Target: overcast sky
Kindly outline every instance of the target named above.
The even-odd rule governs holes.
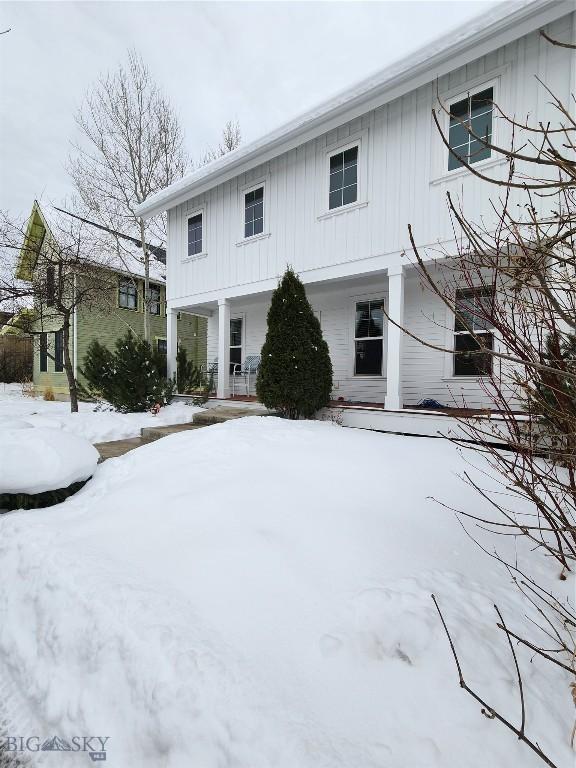
[[[230,117],[240,121],[244,142],[258,137],[341,89],[385,66],[492,5],[486,2],[240,2],[0,2],[0,30],[11,27],[10,33],[0,36],[0,208],[27,215],[35,198],[59,203],[71,190],[65,167],[70,142],[75,136],[74,116],[88,87],[101,73],[116,67],[132,45],[141,52],[157,82],[165,89],[181,118],[190,155],[198,159],[209,146],[217,144],[222,126]]]

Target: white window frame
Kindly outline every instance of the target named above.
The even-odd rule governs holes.
[[[239,238],[236,244],[238,247],[252,243],[270,237],[269,214],[269,205],[268,186],[269,178],[266,176],[238,188],[239,226]],[[247,194],[260,188],[263,188],[263,232],[247,237],[244,236],[245,228],[245,198]]]
[[[204,258],[208,256],[206,241],[207,225],[206,210],[206,206],[205,204],[193,210],[186,213],[185,231],[184,235],[185,245],[184,257],[182,258],[182,262],[185,263]],[[191,255],[188,255],[188,230],[189,220],[199,215],[202,215],[202,249],[200,253]]]
[[[438,97],[445,109],[441,109],[436,96],[433,97],[433,105],[444,137],[448,140],[450,118],[449,113],[450,107],[472,94],[480,92],[489,88],[493,89],[493,102],[505,111],[506,94],[502,83],[503,77],[508,67],[502,67],[489,74],[471,79],[466,84],[442,93]],[[449,149],[444,143],[432,118],[431,122],[432,140],[431,159],[432,163],[431,176],[431,183],[433,184],[460,177],[473,175],[468,169],[461,166],[448,171]],[[505,129],[504,120],[497,117],[497,111],[493,112],[491,144],[503,147],[508,146],[510,137]],[[474,163],[472,167],[482,170],[505,163],[505,158],[492,150],[490,157]]]
[[[452,351],[444,353],[444,363],[443,380],[455,382],[477,382],[483,379],[487,379],[495,373],[496,358],[492,357],[492,374],[458,375],[454,374],[455,364],[455,336],[469,332],[463,331],[459,332],[455,331],[455,312],[450,308],[446,306],[445,337],[445,348]],[[497,350],[498,346],[498,338],[494,328],[483,331],[491,334],[493,338],[493,350]],[[452,295],[451,300],[454,306],[456,300],[456,288]],[[457,290],[469,290],[470,286],[460,286]],[[487,286],[471,286],[474,289],[481,290]]]
[[[364,381],[375,380],[381,381],[386,379],[387,341],[387,323],[385,315],[383,322],[382,349],[382,365],[380,374],[357,374],[355,369],[356,355],[356,305],[363,302],[383,300],[385,312],[388,308],[388,297],[387,290],[381,290],[367,294],[354,295],[350,297],[350,323],[349,321],[351,344],[349,374],[350,378]],[[381,337],[367,337],[365,338],[377,339]]]
[[[322,175],[319,185],[319,203],[317,207],[318,212],[317,219],[322,220],[364,207],[368,205],[367,195],[368,155],[368,128],[327,147],[324,151],[324,159],[320,164]],[[331,209],[329,207],[330,168],[330,158],[354,147],[358,147],[357,174],[357,201]]]

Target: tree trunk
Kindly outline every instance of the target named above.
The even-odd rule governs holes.
[[[64,367],[67,376],[71,409],[72,413],[78,412],[78,390],[72,362],[70,355],[70,313],[64,313],[63,320],[63,347]]]
[[[139,222],[140,226],[141,244],[144,260],[144,280],[143,323],[144,339],[149,342],[149,259],[149,255],[145,239],[145,229],[143,219],[139,218]]]

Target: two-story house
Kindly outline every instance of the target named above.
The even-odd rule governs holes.
[[[70,344],[75,377],[83,384],[82,369],[84,356],[91,341],[96,339],[112,350],[117,339],[130,329],[139,335],[143,335],[144,271],[139,242],[122,234],[122,247],[117,254],[117,237],[110,236],[97,225],[83,220],[83,225],[100,233],[96,244],[106,252],[106,257],[97,262],[102,276],[103,291],[97,300],[80,304],[73,313]],[[34,325],[33,383],[35,392],[42,395],[49,387],[57,398],[66,398],[68,394],[67,378],[64,368],[62,323],[59,315],[48,306],[42,309],[36,305],[36,319]],[[45,270],[39,279],[42,283],[55,289],[57,261],[57,254],[54,259],[31,257],[49,247],[59,236],[63,211],[57,224],[55,213],[50,206],[42,206],[35,200],[30,216],[16,274],[21,280],[38,282],[37,270]],[[159,353],[166,353],[166,339],[165,252],[161,247],[151,247],[150,272],[150,342]],[[177,344],[184,347],[197,365],[204,365],[206,358],[206,320],[201,317],[182,313],[176,320]],[[48,287],[42,294],[41,301],[49,305],[51,291]],[[98,258],[98,253],[90,251],[90,260]],[[57,246],[51,252],[58,253]]]
[[[150,198],[138,210],[145,217],[168,211],[167,290],[169,367],[175,368],[177,312],[184,311],[208,318],[207,357],[219,363],[218,396],[225,399],[230,394],[229,364],[260,353],[266,330],[266,317],[271,294],[287,265],[291,265],[303,281],[329,347],[334,371],[333,397],[384,405],[386,410],[400,410],[429,397],[446,404],[490,407],[482,383],[487,359],[448,353],[444,350],[465,350],[469,341],[456,327],[443,302],[423,286],[410,260],[409,223],[425,258],[437,258],[440,248],[453,255],[457,252],[445,194],[461,200],[470,216],[489,225],[496,219],[491,203],[495,188],[475,178],[446,147],[431,117],[439,102],[447,109],[438,111],[451,148],[497,178],[505,178],[507,163],[487,148],[475,147],[468,133],[450,115],[458,116],[478,133],[505,147],[510,138],[505,121],[496,119],[494,103],[506,114],[546,121],[553,118],[549,95],[537,77],[573,110],[576,87],[575,51],[549,44],[539,33],[542,28],[554,39],[566,42],[576,40],[574,3],[561,0],[535,0],[527,3],[503,4],[265,136],[200,169]],[[414,337],[402,333],[398,326],[406,327]]]

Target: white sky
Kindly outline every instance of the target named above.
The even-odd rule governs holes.
[[[34,198],[58,202],[72,192],[64,165],[76,131],[74,116],[86,90],[99,74],[115,67],[132,45],[142,53],[158,83],[164,88],[181,117],[190,156],[198,159],[208,146],[217,144],[223,124],[232,117],[240,121],[244,141],[252,140],[354,82],[397,59],[491,6],[491,2],[405,2],[0,2],[0,30],[11,27],[10,33],[0,36],[0,207],[27,216]]]

